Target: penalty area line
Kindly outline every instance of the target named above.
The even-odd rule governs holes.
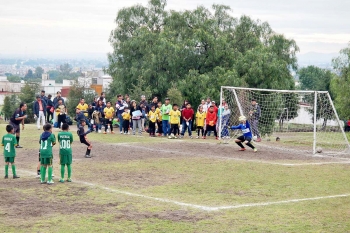
[[[80,184],[105,190],[110,192],[117,193],[128,196],[135,197],[152,200],[160,202],[173,204],[179,206],[192,208],[210,212],[213,211],[218,211],[243,208],[256,207],[287,204],[294,203],[310,201],[315,201],[325,199],[331,199],[336,198],[349,197],[350,194],[346,194],[334,195],[305,198],[293,199],[278,201],[267,202],[249,203],[233,205],[225,206],[216,206],[218,207],[200,205],[182,202],[177,201],[164,198],[160,198],[139,194],[121,190],[99,185],[92,183],[86,182],[84,181],[74,180],[74,183]],[[35,176],[35,173],[29,171],[23,170],[19,171]]]

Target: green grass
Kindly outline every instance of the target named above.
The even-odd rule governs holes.
[[[286,166],[211,158],[205,157],[206,152],[201,152],[202,157],[176,154],[172,156],[156,158],[147,157],[130,160],[112,159],[108,161],[97,158],[92,160],[80,159],[73,164],[73,180],[89,182],[98,186],[88,186],[78,182],[60,184],[57,180],[53,186],[42,185],[31,176],[25,174],[20,180],[0,180],[0,230],[6,232],[350,232],[350,197],[346,197],[242,208],[209,212],[164,202],[121,194],[100,188],[107,187],[153,197],[165,198],[176,201],[207,206],[220,206],[279,201],[350,193],[349,184],[350,164],[334,164],[299,166]],[[155,149],[159,143],[179,143],[179,149],[185,150],[192,145],[162,138],[136,137],[128,135],[104,135],[92,133],[87,136],[96,144],[104,144],[106,148],[112,148],[113,153],[117,153],[111,143],[127,143]],[[39,146],[38,141],[41,131],[36,130],[34,125],[28,125],[22,133],[21,143],[29,153],[33,153],[33,163],[22,163],[23,151],[18,151],[18,172],[35,170],[37,158],[35,153]],[[221,153],[213,140],[207,140],[213,149],[207,153]],[[128,154],[128,146],[122,146],[119,152]],[[306,140],[310,135],[301,132],[298,137]],[[73,144],[74,153],[81,153],[76,149],[77,144]],[[56,161],[55,172],[57,177],[59,172]],[[296,160],[295,163],[311,162]],[[204,142],[201,140],[192,140],[192,142]],[[3,161],[0,168],[3,172]],[[155,150],[147,153],[157,153]],[[255,156],[259,158],[259,152]]]

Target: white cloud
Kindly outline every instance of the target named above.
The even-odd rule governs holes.
[[[92,0],[62,0],[58,1],[28,0],[3,0],[0,9],[0,52],[4,54],[45,54],[50,53],[54,54],[95,53],[105,53],[111,50],[108,40],[110,33],[115,27],[114,21],[118,10],[138,3],[146,5],[148,0],[131,0],[127,1],[105,0],[96,1]],[[339,46],[345,47],[350,38],[350,28],[348,24],[350,17],[348,10],[350,6],[350,1],[336,0],[320,0],[316,2],[300,0],[287,1],[273,0],[248,0],[244,1],[238,0],[200,0],[168,0],[167,9],[183,10],[194,9],[200,4],[208,8],[214,3],[229,5],[232,9],[232,16],[239,17],[243,14],[262,21],[268,21],[272,28],[277,32],[285,35],[296,40],[303,53],[310,51],[323,52],[339,52]]]

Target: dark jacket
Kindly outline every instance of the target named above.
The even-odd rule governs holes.
[[[107,106],[103,104],[102,106],[96,106],[95,110],[100,112],[101,114],[102,118],[104,118],[104,108]]]
[[[39,106],[39,102],[37,101],[35,101],[33,107],[33,114],[34,114],[38,116],[39,116],[39,111],[40,107]],[[46,103],[43,99],[41,102],[42,102],[42,105],[44,116],[46,115]]]
[[[64,104],[64,99],[61,97],[57,98],[56,96],[53,100],[53,104],[55,109],[56,109],[58,105],[58,101],[61,99],[62,100],[62,104]]]
[[[54,106],[53,101],[51,99],[47,99],[47,108],[55,107]]]

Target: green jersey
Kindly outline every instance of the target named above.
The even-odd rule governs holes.
[[[169,120],[170,118],[169,113],[172,109],[172,105],[170,104],[166,105],[164,103],[161,107],[161,110],[160,108],[162,115],[162,120]]]
[[[56,144],[56,138],[54,134],[49,132],[45,132],[41,135],[40,142],[40,158],[50,158],[53,156],[52,147],[52,146]]]
[[[3,136],[2,141],[2,146],[4,146],[4,157],[14,157],[16,156],[15,145],[17,145],[17,141],[15,135],[11,134],[7,134]]]
[[[60,147],[59,155],[72,155],[71,143],[73,142],[73,136],[71,132],[65,131],[63,131],[58,133],[58,140]]]

